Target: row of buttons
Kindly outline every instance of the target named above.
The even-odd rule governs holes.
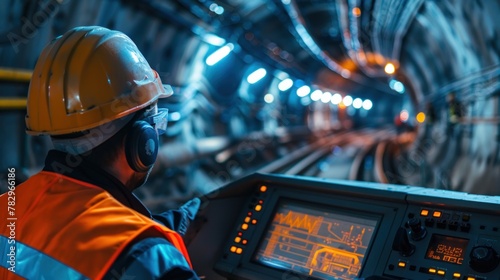
[[[439,220],[435,220],[432,218],[426,218],[425,221],[425,225],[428,227],[433,227],[435,223],[437,228],[445,229],[447,225],[449,230],[453,230],[455,231],[459,229],[463,232],[469,232],[471,228],[471,227],[470,223],[466,222],[462,222],[460,223],[456,221],[452,221],[448,222],[447,220],[443,219]]]
[[[448,213],[436,210],[432,211],[432,216],[431,214],[431,210],[427,209],[422,209],[420,213],[421,217],[425,217],[442,218],[447,219],[451,218],[453,220],[459,220],[460,216],[459,214],[455,214],[451,215]],[[471,217],[470,214],[464,214],[461,216],[463,222],[469,222]]]
[[[419,273],[420,272],[428,274],[437,275],[443,277],[445,276],[447,271],[444,269],[431,267],[429,268],[422,267],[419,269]],[[479,278],[475,276],[468,275],[463,277],[463,280],[483,280],[483,278]],[[405,269],[408,265],[406,261],[399,261],[398,263],[398,267],[402,269]],[[452,277],[452,279],[461,279],[462,275],[458,272],[453,272]],[[409,270],[414,271],[416,270],[416,266],[413,265],[409,267]]]
[[[242,245],[247,245],[248,241],[247,239],[243,238],[243,232],[248,230],[251,225],[257,225],[258,220],[252,217],[255,212],[262,212],[264,200],[260,199],[257,204],[250,208],[254,211],[249,211],[243,221],[240,227],[240,231],[238,231],[237,235],[234,239],[234,243],[237,245],[233,245],[228,249],[232,253],[239,254],[243,254],[243,249]],[[259,193],[265,193],[267,190],[267,186],[263,185],[259,187]]]

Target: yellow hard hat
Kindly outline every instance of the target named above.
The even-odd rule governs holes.
[[[40,135],[45,134],[53,136],[68,134],[88,130],[128,115],[141,109],[153,103],[159,98],[167,97],[172,94],[171,87],[163,85],[158,75],[150,66],[132,40],[123,33],[96,26],[76,27],[59,37],[45,47],[37,62],[29,88],[26,119],[27,133],[33,135]]]

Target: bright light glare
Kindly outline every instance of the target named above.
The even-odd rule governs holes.
[[[372,100],[367,99],[363,101],[363,109],[368,110],[370,110],[371,109],[373,105],[371,101]]]
[[[309,86],[305,85],[303,86],[298,89],[297,90],[297,94],[299,97],[303,97],[308,95],[309,94],[311,90]]]
[[[421,112],[419,112],[416,117],[416,119],[419,123],[423,123],[424,122],[426,117],[425,113]]]
[[[321,101],[324,103],[327,103],[331,101],[331,96],[333,95],[329,92],[324,92],[321,97]]]
[[[264,96],[264,101],[267,103],[272,103],[274,100],[274,96],[271,94],[269,93]]]
[[[342,100],[342,96],[338,93],[335,93],[331,98],[331,103],[335,105],[339,104]]]
[[[222,6],[218,6],[214,11],[216,14],[221,15],[224,13],[224,8]]]
[[[266,76],[267,72],[264,68],[259,68],[250,74],[247,78],[248,83],[253,84],[257,82]]]
[[[209,66],[215,65],[217,63],[225,57],[233,50],[234,46],[232,43],[229,43],[224,46],[220,48],[209,56],[208,56],[206,60],[206,64]]]
[[[215,13],[219,15],[223,14],[224,13],[224,9],[223,7],[216,4],[217,3],[212,3],[209,7],[210,10]]]
[[[359,109],[362,107],[363,103],[363,102],[360,98],[356,98],[356,100],[355,98],[352,104],[354,108]]]
[[[395,68],[394,64],[390,63],[387,63],[384,69],[384,71],[388,74],[393,74],[395,72]]]
[[[321,90],[317,89],[318,90],[313,91],[310,96],[311,100],[316,101],[320,100],[322,98],[323,92]]]
[[[353,100],[353,98],[351,96],[347,95],[343,98],[343,101],[344,105],[349,106],[352,104]]]
[[[293,86],[293,80],[289,79],[291,78],[287,78],[283,80],[278,84],[278,89],[282,91],[286,91],[287,90]]]
[[[203,35],[202,35],[204,40],[208,43],[215,46],[222,46],[224,45],[226,41],[225,39],[218,36],[214,34],[207,33]]]
[[[400,93],[404,93],[405,92],[405,88],[402,82],[398,81],[397,80],[394,84],[394,90]]]
[[[169,121],[176,121],[180,120],[181,116],[182,115],[178,112],[173,112],[168,114]]]
[[[400,113],[400,118],[402,122],[407,122],[409,118],[409,114],[407,110],[402,110]]]

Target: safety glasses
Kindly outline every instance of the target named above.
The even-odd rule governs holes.
[[[167,120],[168,113],[168,109],[164,108],[158,108],[158,113],[154,115],[146,117],[143,120],[155,127],[159,135],[164,134],[166,131],[168,119]]]

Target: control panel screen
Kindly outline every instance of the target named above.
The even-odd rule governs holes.
[[[301,274],[320,279],[354,279],[358,277],[379,219],[374,216],[351,212],[336,211],[330,208],[291,200],[284,200],[279,203],[254,257],[255,261],[270,267]]]
[[[433,234],[430,241],[426,254],[426,258],[455,264],[462,264],[464,259],[465,253],[469,240],[465,239],[447,236],[443,235]]]

